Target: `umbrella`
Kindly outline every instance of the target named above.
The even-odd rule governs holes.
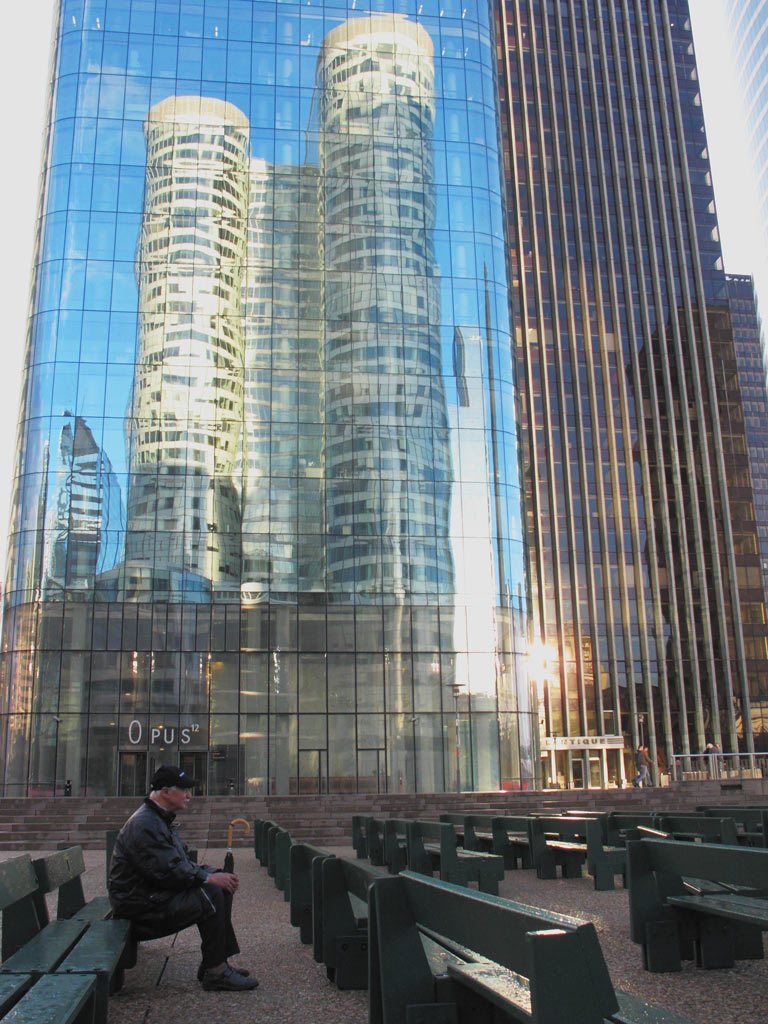
[[[232,845],[232,838],[233,826],[240,824],[244,826],[246,835],[250,835],[250,827],[247,821],[241,818],[232,819],[228,827],[227,849],[224,861],[223,871],[227,873],[233,873],[234,863]]]

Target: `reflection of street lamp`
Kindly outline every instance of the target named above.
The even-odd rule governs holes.
[[[462,691],[462,685],[456,681],[450,684],[453,693],[455,713],[456,754],[456,793],[461,792],[460,746],[460,730],[459,707],[459,696]]]

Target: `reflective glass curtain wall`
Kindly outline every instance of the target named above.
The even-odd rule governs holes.
[[[753,749],[748,700],[767,678],[765,618],[741,404],[689,15],[686,0],[507,0],[502,15],[507,51],[500,63],[509,163],[508,204],[515,298],[514,334],[519,357],[526,500],[534,630],[544,644],[538,689],[545,777],[564,785],[621,783],[634,773],[631,752],[644,741],[663,768],[671,767],[673,755],[701,752],[709,740],[729,751]]]
[[[155,761],[182,758],[213,792],[435,791],[531,785],[535,720],[521,661],[527,632],[517,435],[493,32],[487,4],[392,0],[292,4],[253,0],[60,0],[5,599],[2,704],[6,794],[49,792],[71,779],[74,793],[140,792]]]

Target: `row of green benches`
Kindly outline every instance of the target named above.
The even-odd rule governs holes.
[[[405,869],[392,877],[384,869],[335,856],[311,844],[293,842],[286,830],[272,822],[256,822],[254,830],[255,855],[281,885],[290,903],[290,918],[338,988],[369,988],[369,1024],[456,1024],[513,1020],[535,1024],[559,1024],[567,1020],[583,1024],[640,1024],[686,1024],[681,1018],[614,989],[593,924],[569,916],[531,907]],[[278,863],[286,854],[288,866],[285,872]]]
[[[130,922],[111,920],[111,910],[107,896],[85,902],[81,878],[85,868],[81,848],[74,847],[34,861],[26,854],[0,862],[0,911],[2,915],[2,933],[0,973],[0,1019],[7,1024],[104,1024],[107,1019],[108,995],[121,987],[125,969],[136,965],[136,946],[130,937]],[[45,895],[57,893],[56,920],[50,920]]]
[[[495,850],[508,867],[527,860],[542,878],[554,877],[558,867],[564,877],[579,877],[585,860],[597,889],[612,889],[614,874],[621,873],[629,889],[633,939],[642,946],[644,966],[651,971],[679,970],[683,959],[694,959],[702,967],[732,966],[736,960],[763,957],[762,931],[768,930],[768,849],[755,847],[752,835],[740,843],[734,828],[737,815],[742,824],[758,824],[740,809],[720,817],[711,816],[722,808],[708,808],[706,813],[630,815],[604,814],[590,818],[534,816],[514,818],[463,815],[431,828],[457,827],[466,847]],[[353,844],[359,858],[366,855],[395,874],[407,867],[430,875],[435,864],[427,862],[413,835],[424,835],[425,825],[400,819],[359,818],[353,822]],[[651,848],[655,857],[665,856],[664,867],[639,869],[642,860],[633,840],[644,838],[663,842]],[[747,879],[750,864],[763,864],[763,893],[755,883],[739,882],[740,874]],[[628,853],[635,848],[634,883],[629,880]],[[626,846],[607,847],[602,840],[607,836]],[[442,879],[467,882],[441,874]],[[765,809],[752,809],[765,816]]]
[[[466,884],[468,880],[476,880],[483,891],[496,893],[505,869],[534,868],[540,878],[555,878],[558,872],[564,877],[581,877],[585,863],[596,889],[613,889],[615,875],[625,876],[626,850],[605,843],[602,824],[597,818],[566,815],[549,817],[533,815],[520,816],[458,815],[444,814],[439,823],[357,816],[353,817],[353,846],[359,859],[368,858],[372,864],[385,866],[393,874],[407,868],[429,874],[438,869],[441,879]],[[496,858],[484,864],[482,858]],[[439,836],[439,855],[435,850]]]

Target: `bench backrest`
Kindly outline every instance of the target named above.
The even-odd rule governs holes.
[[[38,910],[41,921],[48,922],[47,906],[43,895],[58,890],[57,919],[68,919],[84,907],[85,900],[81,877],[85,870],[82,848],[77,845],[33,861],[39,887]]]
[[[370,886],[376,880],[386,876],[381,871],[344,858],[329,857],[322,860],[320,864],[321,895],[319,921],[314,923],[321,933],[322,962],[328,967],[336,967],[336,942],[337,938],[353,936],[357,931],[357,914],[350,899],[350,895],[367,905]]]
[[[2,941],[0,955],[3,962],[39,932],[45,921],[41,921],[38,911],[37,893],[39,888],[36,874],[29,855],[24,854],[19,856],[0,862],[0,912],[2,912]]]
[[[384,862],[392,873],[396,873],[404,867],[407,862],[399,841],[406,838],[409,819],[388,818],[383,820],[384,848]]]
[[[452,824],[451,825],[464,827],[466,821],[469,816],[462,813],[442,812],[439,817],[440,822]]]
[[[371,816],[365,818],[364,825],[366,854],[371,863],[377,865],[382,865],[386,862],[385,857],[384,821]]]
[[[353,815],[352,820],[352,846],[359,858],[364,858],[368,855],[367,832],[366,824],[370,816],[358,815]]]
[[[656,816],[655,827],[672,833],[679,832],[685,832],[699,835],[703,838],[713,842],[720,842],[735,846],[738,841],[734,819],[726,818],[713,818],[700,815],[678,815],[660,814]]]
[[[606,837],[608,845],[621,845],[624,839],[624,834],[627,830],[643,826],[653,827],[655,823],[655,815],[651,813],[641,813],[609,812],[606,827]]]
[[[698,844],[656,839],[639,839],[628,841],[627,887],[629,891],[630,915],[630,928],[633,942],[645,943],[645,928],[646,922],[664,917],[666,896],[686,894],[683,878],[693,878],[722,883],[730,883],[760,890],[768,889],[768,849],[718,844]]]
[[[704,816],[724,819],[729,818],[739,825],[743,826],[745,830],[750,831],[765,830],[765,823],[768,818],[768,811],[761,808],[729,807],[711,807],[702,809]]]
[[[408,822],[406,832],[408,866],[410,870],[432,875],[432,862],[424,847],[424,841],[439,844],[441,871],[448,870],[457,863],[456,836],[454,827],[451,823],[418,820]]]
[[[601,1021],[619,1008],[593,923],[528,906],[452,884],[415,875],[409,870],[395,877],[374,881],[369,902],[369,921],[371,980],[369,1003],[369,1024],[405,1020],[407,1005],[434,1002],[433,975],[420,937],[421,933],[444,943],[448,951],[464,947],[463,959],[469,951],[530,979],[533,1011],[551,1008],[533,1019],[552,1021]],[[536,970],[538,959],[532,952],[533,933],[555,936],[568,935],[566,957],[556,962],[543,960],[550,973]]]

